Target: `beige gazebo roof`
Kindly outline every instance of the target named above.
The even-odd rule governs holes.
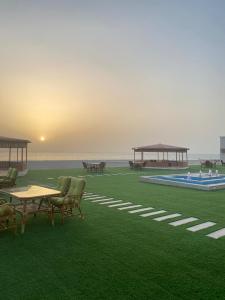
[[[131,148],[136,152],[187,152],[188,149],[189,151],[189,148],[183,147],[174,146],[170,145],[162,144],[158,144],[151,145],[138,147]]]
[[[7,137],[0,136],[0,148],[21,148],[26,147],[28,143],[30,143],[32,142],[26,139],[22,139]]]

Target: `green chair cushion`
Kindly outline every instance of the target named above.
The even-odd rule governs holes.
[[[7,173],[6,177],[9,178],[11,177],[13,170],[13,169],[14,168],[10,167],[7,172]]]
[[[3,204],[7,203],[6,202],[6,200],[2,198],[0,198],[0,205]]]
[[[12,170],[9,178],[13,181],[11,182],[14,182],[14,184],[17,178],[18,172],[16,168],[12,168]]]
[[[51,199],[51,203],[56,206],[62,206],[64,204],[69,204],[73,202],[70,198],[66,197],[52,197]]]
[[[77,197],[82,195],[84,188],[86,183],[84,179],[73,177],[71,178],[71,182],[69,190],[67,195],[72,196],[73,196]]]
[[[16,181],[18,172],[17,169],[13,168],[11,168],[11,171],[9,168],[9,175],[10,173],[9,177],[1,178],[0,181],[0,185],[4,184],[5,186],[5,184],[8,185],[14,185]]]
[[[52,204],[58,206],[62,205],[63,203],[64,197],[51,197],[50,201],[51,203]]]
[[[61,194],[61,196],[65,196],[66,195],[68,191],[70,186],[71,178],[66,176],[60,176],[58,179],[58,190],[60,190]]]

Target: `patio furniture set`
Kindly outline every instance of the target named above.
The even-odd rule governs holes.
[[[144,166],[145,168],[145,162],[137,162],[129,161],[130,170],[131,169],[141,170]]]
[[[103,162],[94,162],[96,163],[85,162],[83,161],[82,163],[85,170],[89,172],[103,172],[105,168],[106,164],[106,163],[102,161]]]
[[[15,181],[13,185],[4,186],[0,191],[3,196],[0,199],[0,230],[13,229],[16,234],[17,225],[16,212],[21,216],[21,233],[23,234],[25,230],[25,226],[27,222],[28,215],[36,216],[39,213],[46,213],[53,226],[56,212],[61,214],[61,223],[64,223],[64,217],[79,215],[83,220],[84,216],[80,206],[86,183],[84,179],[80,178],[65,176],[58,177],[58,185],[56,189],[35,185],[31,185],[23,187],[14,187]],[[1,178],[0,181],[6,178]],[[11,203],[16,202],[15,205]],[[9,169],[8,173],[10,173]]]
[[[225,161],[224,163],[222,160],[200,160],[201,169],[202,168],[214,168],[218,165],[221,164],[223,166],[225,165]]]

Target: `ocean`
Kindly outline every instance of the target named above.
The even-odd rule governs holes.
[[[82,168],[82,161],[94,162],[105,161],[108,167],[128,167],[128,161],[133,159],[133,152],[114,152],[102,153],[98,152],[80,153],[37,153],[31,152],[28,156],[28,165],[29,169],[57,169]],[[218,154],[194,154],[190,153],[188,156],[189,164],[192,165],[196,165],[200,163],[200,160],[210,160],[219,159],[220,155]],[[153,159],[156,157],[153,155],[146,155],[145,158],[148,159]]]

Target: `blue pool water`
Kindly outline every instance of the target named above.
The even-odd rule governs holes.
[[[170,180],[179,182],[196,184],[205,185],[217,184],[224,183],[225,185],[225,176],[221,176],[221,175],[213,177],[203,177],[191,176],[190,178],[186,175],[177,175],[173,176],[156,176],[153,178],[157,178],[165,180]]]
[[[201,177],[199,174],[194,174],[190,176],[184,174],[182,175],[169,175],[147,176],[143,176],[141,177],[141,181],[159,184],[169,185],[181,187],[195,188],[205,190],[225,189],[225,175],[221,174],[219,175],[215,175],[211,176],[207,174],[203,174]]]

